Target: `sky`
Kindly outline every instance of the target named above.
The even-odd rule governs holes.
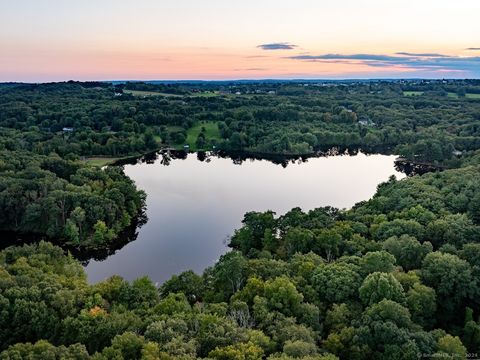
[[[0,0],[0,82],[13,81],[36,82],[75,80],[174,80],[197,79],[211,80],[234,79],[335,79],[358,78],[480,78],[480,0],[150,0]]]

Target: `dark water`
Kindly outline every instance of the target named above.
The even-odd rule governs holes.
[[[90,282],[94,283],[117,273],[130,281],[146,274],[155,282],[163,282],[173,275],[189,269],[200,273],[227,251],[226,240],[240,224],[245,212],[273,210],[280,215],[297,206],[305,210],[328,205],[346,209],[360,201],[368,199],[374,194],[378,184],[387,180],[391,174],[401,179],[405,175],[394,169],[395,156],[377,155],[365,155],[361,153],[354,156],[347,155],[315,158],[280,164],[264,160],[233,161],[229,158],[207,157],[195,154],[184,155],[182,159],[161,158],[134,165],[125,165],[125,173],[136,181],[138,187],[146,191],[148,222],[139,229],[137,238],[103,261],[91,261],[86,268]]]

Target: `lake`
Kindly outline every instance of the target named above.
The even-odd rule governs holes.
[[[328,205],[340,208],[349,208],[360,201],[369,199],[375,193],[377,185],[394,175],[399,179],[406,176],[394,168],[396,156],[355,154],[292,160],[278,164],[270,161],[248,159],[243,161],[191,153],[175,158],[163,156],[143,162],[125,165],[125,173],[135,181],[138,187],[147,193],[147,211],[148,221],[139,229],[137,238],[102,261],[91,260],[86,267],[89,282],[94,283],[118,273],[129,281],[147,274],[155,283],[162,283],[173,275],[189,269],[200,273],[207,267],[213,265],[218,258],[228,250],[227,245],[228,239],[235,229],[240,227],[245,212],[273,210],[280,215],[295,207],[301,207],[304,211]]]

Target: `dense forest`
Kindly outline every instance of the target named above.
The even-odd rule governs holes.
[[[418,176],[400,181],[392,179],[380,185],[375,196],[347,211],[323,207],[306,213],[297,208],[277,218],[273,212],[246,214],[241,228],[231,237],[232,250],[201,276],[189,271],[173,277],[158,289],[147,277],[129,283],[116,276],[94,285],[87,285],[85,274],[77,261],[49,243],[8,248],[0,253],[0,295],[1,311],[0,342],[3,346],[2,359],[19,359],[46,353],[50,359],[187,359],[201,358],[230,359],[417,359],[419,354],[462,359],[480,349],[480,242],[480,193],[479,166],[471,166]]]
[[[382,183],[373,198],[346,210],[327,207],[305,212],[297,208],[279,216],[272,212],[244,214],[243,226],[230,237],[231,250],[200,276],[191,271],[178,274],[157,288],[147,277],[130,283],[117,276],[90,286],[80,263],[61,247],[45,241],[7,248],[0,252],[0,359],[216,359],[220,360],[293,359],[315,360],[358,359],[479,358],[480,346],[480,118],[480,81],[400,81],[392,82],[300,82],[167,84],[163,83],[73,83],[36,85],[0,84],[0,230],[18,233],[34,233],[57,244],[69,243],[81,247],[105,247],[143,211],[145,196],[118,166],[98,166],[89,159],[97,156],[122,157],[153,151],[162,146],[209,150],[214,149],[278,155],[311,154],[334,147],[399,154],[412,161],[449,169]]]
[[[311,154],[334,147],[386,152],[390,151],[413,160],[444,162],[450,160],[458,153],[479,149],[480,81],[370,82],[346,84],[338,83],[255,83],[188,85],[136,84],[75,83],[7,86],[0,87],[0,149],[33,151],[38,154],[48,155],[53,152],[63,157],[94,156],[99,155],[116,157],[141,153],[158,148],[160,143],[172,146],[184,146],[189,139],[190,145],[203,150],[219,149],[268,154]],[[198,132],[191,130],[200,124]]]
[[[12,151],[4,150],[0,155],[0,228],[7,231],[46,235],[52,239],[57,239],[75,246],[90,247],[101,247],[110,242],[139,215],[144,206],[145,194],[137,190],[133,182],[123,174],[119,167],[108,167],[103,170],[95,167],[85,165],[78,161],[67,161],[54,154],[47,156],[24,151]]]

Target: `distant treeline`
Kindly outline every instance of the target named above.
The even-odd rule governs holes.
[[[480,94],[478,81],[466,81],[432,81],[343,83],[258,83],[226,85],[204,84],[177,84],[129,83],[115,85],[104,83],[75,83],[8,86],[0,90],[0,147],[12,150],[26,150],[41,154],[57,153],[61,156],[92,156],[96,155],[121,156],[153,150],[161,144],[180,147],[184,145],[190,129],[202,122],[215,123],[220,135],[198,134],[198,148],[204,150],[215,149],[273,154],[309,154],[335,146],[373,151],[390,151],[417,161],[440,162],[452,161],[462,153],[478,149],[480,145],[479,137],[480,99],[462,96],[452,97],[448,94]],[[152,93],[158,92],[159,96],[137,96],[123,92],[123,89]],[[404,96],[409,91],[419,92],[416,96]],[[65,133],[64,127],[72,130]]]

